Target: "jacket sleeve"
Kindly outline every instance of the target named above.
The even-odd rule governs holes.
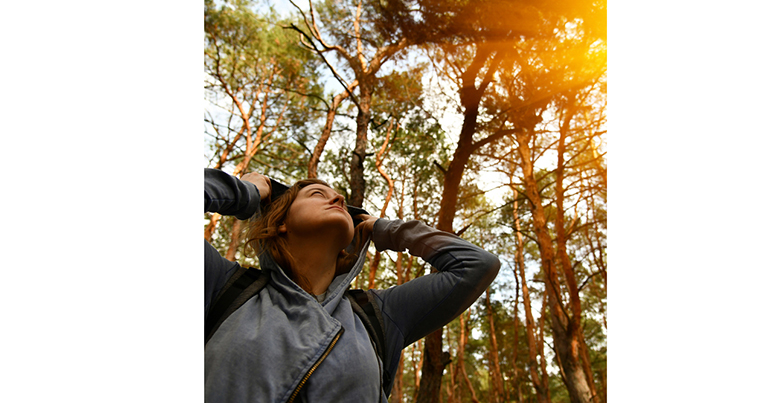
[[[374,226],[373,237],[376,248],[381,251],[387,249],[397,251],[409,250],[410,254],[418,256],[436,268],[438,272],[419,277],[404,284],[384,290],[371,290],[379,300],[381,311],[391,327],[388,331],[388,344],[400,350],[451,321],[470,306],[481,295],[494,279],[499,271],[500,261],[496,256],[452,234],[432,228],[419,221],[408,221],[378,219]]]
[[[256,185],[238,179],[220,170],[212,169],[204,169],[204,199],[206,212],[215,212],[224,215],[233,215],[240,219],[246,219],[259,212],[259,204],[260,196]],[[228,279],[237,269],[239,265],[222,257],[217,250],[206,241],[204,241],[204,270],[205,312],[207,313],[211,303]]]
[[[204,170],[204,190],[205,212],[215,212],[224,215],[231,215],[242,220],[248,219],[259,211],[260,203],[260,195],[256,185],[243,181],[220,170],[208,168]]]

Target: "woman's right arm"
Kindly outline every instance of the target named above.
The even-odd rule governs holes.
[[[224,215],[232,215],[241,220],[247,219],[259,211],[260,200],[270,196],[270,180],[266,176],[255,173],[248,173],[239,179],[220,170],[207,168],[204,172],[204,199],[206,212],[214,212]]]
[[[254,173],[245,174],[241,180],[218,169],[204,169],[204,195],[205,211],[218,213],[224,215],[232,215],[239,219],[247,219],[259,212],[260,200],[270,195],[270,181],[266,176]],[[204,240],[204,267],[205,311],[207,312],[212,301],[230,276],[237,270],[238,264],[222,257],[215,248]]]

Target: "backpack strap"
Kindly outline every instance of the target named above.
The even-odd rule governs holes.
[[[374,296],[372,293],[358,289],[351,289],[347,291],[353,310],[361,319],[370,337],[374,341],[376,352],[385,368],[386,367],[385,354],[386,340],[385,338],[383,317],[379,307],[374,300]],[[392,381],[388,373],[384,371],[382,380],[385,390],[386,397],[390,396],[390,389],[386,385],[392,385]]]
[[[352,289],[347,291],[354,312],[360,317],[373,341],[377,350],[377,354],[384,363],[385,344],[384,325],[382,315],[371,294],[363,290],[357,289]]]
[[[205,344],[209,340],[226,318],[241,306],[249,299],[258,293],[267,283],[270,276],[258,269],[240,267],[228,280],[220,291],[205,320]]]

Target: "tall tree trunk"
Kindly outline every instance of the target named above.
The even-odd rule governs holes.
[[[386,133],[386,136],[382,145],[375,157],[375,166],[377,170],[386,182],[388,186],[388,190],[382,207],[380,213],[380,218],[386,217],[386,211],[392,197],[394,189],[394,182],[390,176],[388,175],[383,166],[383,162],[392,145],[390,141],[390,136],[392,132],[394,121],[390,120]]]
[[[565,144],[574,112],[574,108],[568,108],[563,122],[560,127],[560,135],[557,148],[556,189],[556,218],[555,223],[558,259],[568,289],[569,303],[572,315],[568,326],[571,337],[577,341],[580,359],[585,374],[591,397],[596,396],[593,373],[588,356],[588,348],[586,344],[581,322],[582,316],[582,310],[578,287],[571,261],[567,252],[567,236],[564,221],[565,210],[564,205],[564,187],[565,155],[566,151]],[[569,99],[574,100],[574,96]]]
[[[490,347],[491,369],[493,384],[493,402],[499,403],[504,400],[502,377],[499,361],[497,340],[494,323],[493,311],[491,305],[489,290],[488,286],[486,293],[487,313],[490,326]]]
[[[596,207],[593,195],[589,194],[588,197],[591,209],[594,212],[592,216],[593,226],[593,231],[591,231],[587,225],[584,230],[586,238],[588,241],[593,262],[600,271],[602,276],[602,284],[597,286],[603,289],[605,295],[607,295],[607,277],[606,268],[604,264],[604,254],[599,236],[600,233],[598,225],[598,221],[595,212]],[[603,303],[600,302],[599,310],[602,315],[604,328],[607,329],[607,325],[606,310]],[[594,246],[592,233],[596,235],[597,239],[597,244]],[[593,281],[598,282],[598,280],[594,277]]]
[[[516,231],[516,266],[518,269],[518,277],[521,281],[522,294],[525,314],[525,320],[528,350],[528,365],[531,380],[535,389],[538,402],[545,403],[550,403],[547,381],[538,374],[538,346],[535,339],[535,334],[536,326],[532,312],[531,305],[531,301],[524,268],[525,266],[523,255],[524,244],[518,214],[518,191],[512,186],[514,202],[513,212],[514,216],[514,223]],[[546,372],[543,376],[547,376]]]
[[[226,260],[235,261],[235,257],[237,249],[240,243],[242,221],[233,217],[233,222],[231,234],[231,241],[225,256]]]
[[[545,390],[545,397],[546,401],[551,402],[551,397],[549,383],[549,376],[547,370],[547,363],[544,346],[544,340],[545,320],[547,309],[547,302],[548,300],[547,295],[544,295],[542,301],[541,314],[538,320],[538,329],[539,333],[537,341],[537,350],[540,357],[540,368],[542,376],[541,381],[543,385],[546,385]],[[559,364],[559,365],[561,369],[561,364]]]
[[[358,114],[356,120],[356,141],[350,163],[350,196],[347,204],[354,206],[362,207],[365,191],[364,168],[364,161],[366,154],[368,127],[371,115],[370,111],[373,91],[378,79],[377,74],[383,63],[408,46],[414,43],[412,38],[403,37],[376,49],[371,59],[367,61],[364,51],[364,43],[365,39],[361,32],[362,12],[363,2],[359,1],[357,5],[356,14],[353,20],[353,31],[351,37],[355,38],[355,49],[346,49],[338,45],[332,46],[325,41],[316,23],[312,2],[309,2],[311,19],[305,21],[305,26],[309,29],[308,34],[292,24],[292,28],[307,38],[311,37],[320,43],[324,50],[317,48],[315,44],[310,45],[303,41],[307,47],[314,50],[326,63],[335,77],[342,82],[341,78],[337,71],[328,61],[324,55],[325,50],[334,50],[353,72],[358,83],[359,95],[351,98],[358,108]],[[349,88],[354,84],[342,84]]]
[[[455,352],[455,358],[452,364],[449,365],[450,371],[451,383],[453,386],[452,393],[454,401],[461,402],[462,400],[460,388],[460,383],[459,379],[461,372],[459,369],[460,361],[460,357],[463,357],[462,350],[464,347],[462,334],[464,332],[461,326],[460,333],[457,343],[457,348]]]
[[[457,370],[462,376],[471,395],[471,400],[475,403],[479,403],[477,396],[468,376],[465,368],[464,357],[465,345],[467,344],[468,334],[465,318],[465,313],[460,314],[460,326],[461,330],[457,358]],[[470,316],[469,311],[467,316]]]
[[[204,230],[204,237],[206,241],[211,242],[211,239],[221,215],[217,213],[211,213],[210,219],[207,225]]]
[[[604,329],[607,330],[607,320],[606,309],[604,305],[605,304],[600,301],[599,302],[598,310],[602,317]],[[594,284],[596,288],[603,288],[602,284],[600,282],[595,275],[594,277],[593,275],[592,281]],[[606,286],[604,290],[606,296]]]
[[[525,194],[529,200],[532,207],[532,214],[533,224],[541,257],[541,262],[545,276],[545,285],[551,320],[555,351],[564,368],[566,386],[572,402],[579,403],[587,403],[591,401],[592,395],[588,377],[581,362],[579,333],[570,326],[571,322],[562,300],[560,283],[555,265],[554,246],[547,227],[547,220],[534,173],[532,154],[529,145],[536,122],[522,126],[516,132],[518,145],[517,149],[520,157]]]
[[[459,188],[465,168],[473,152],[487,141],[473,143],[473,136],[476,130],[481,97],[491,81],[493,75],[499,65],[499,58],[494,59],[492,65],[486,73],[483,81],[477,89],[475,85],[475,80],[491,54],[490,50],[486,49],[478,51],[473,62],[463,74],[463,86],[460,92],[461,101],[464,107],[464,118],[459,139],[451,161],[444,174],[444,184],[436,228],[443,231],[453,233],[453,222],[456,212]],[[426,359],[422,369],[422,376],[424,384],[419,393],[416,403],[436,403],[444,367],[450,361],[449,353],[443,352],[442,339],[443,327],[426,336],[425,351]],[[431,272],[436,270],[432,267]]]
[[[521,385],[522,378],[519,372],[519,367],[515,364],[518,353],[517,354],[519,339],[519,332],[518,327],[520,326],[520,322],[517,316],[514,316],[514,348],[514,360],[513,369],[514,377],[513,382],[515,395],[517,399],[516,402],[522,403],[523,397]]]
[[[600,380],[600,384],[601,386],[600,393],[601,401],[602,403],[606,403],[607,401],[607,374],[606,370],[599,369]]]
[[[419,358],[416,362],[413,360],[414,386],[414,393],[413,400],[416,400],[418,393],[419,395],[420,381],[420,374],[419,369],[422,368],[423,362],[424,354],[421,353]],[[413,346],[413,352],[412,357],[414,357],[414,351],[423,351],[423,339],[419,339]]]
[[[384,218],[386,215],[387,208],[391,200],[394,188],[394,183],[385,170],[382,164],[386,154],[390,149],[389,142],[390,136],[393,126],[393,121],[391,121],[387,131],[385,140],[380,150],[377,154],[375,160],[375,164],[376,168],[380,174],[386,181],[388,185],[388,191],[383,206],[380,211],[380,218]],[[375,288],[375,281],[376,275],[381,259],[381,255],[380,251],[376,251],[373,259],[370,264],[369,281],[369,289]]]
[[[394,381],[393,392],[391,395],[390,401],[393,403],[402,403],[403,393],[402,389],[403,387],[403,381],[404,359],[404,353],[402,349],[400,357],[398,368],[396,373],[394,377]]]
[[[455,381],[455,365],[448,365],[449,373],[449,385],[447,388],[447,396],[448,394],[447,403],[454,403],[458,401],[456,396],[457,390],[457,385]]]
[[[520,384],[520,380],[519,369],[517,365],[518,356],[519,334],[519,321],[518,317],[519,305],[519,295],[520,285],[518,277],[516,273],[516,269],[514,266],[514,278],[516,282],[513,319],[513,335],[512,372],[512,379],[510,383],[517,398],[517,402],[522,402],[522,394]],[[510,401],[510,393],[506,393],[506,401]]]
[[[419,403],[438,403],[440,386],[444,368],[451,360],[449,353],[442,351],[442,344],[443,328],[432,333],[425,337],[425,348],[422,368],[421,385],[416,402]]]
[[[359,96],[358,100],[359,108],[356,120],[356,136],[355,147],[352,154],[350,166],[350,187],[351,191],[349,203],[350,205],[359,207],[363,205],[366,183],[364,177],[364,161],[366,156],[366,152],[368,128],[371,116],[370,108],[371,104],[372,92],[368,78],[360,80],[359,88]]]
[[[404,283],[403,268],[403,252],[397,252],[397,258],[395,263],[395,267],[397,276],[397,285],[400,285]]]
[[[374,257],[372,259],[370,265],[368,289],[375,289],[376,274],[379,264],[381,260],[381,255],[380,251],[375,251]]]
[[[331,133],[333,127],[333,123],[336,116],[336,112],[342,101],[346,99],[356,86],[357,86],[358,82],[354,80],[348,87],[348,89],[343,91],[334,97],[327,113],[326,122],[321,134],[308,163],[308,178],[317,178],[317,167]]]

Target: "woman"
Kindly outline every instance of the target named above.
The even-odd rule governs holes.
[[[271,276],[266,287],[227,318],[205,346],[205,394],[207,402],[387,402],[402,349],[444,325],[468,308],[494,280],[500,265],[497,257],[451,234],[431,228],[421,222],[380,219],[364,214],[356,215],[361,221],[356,227],[342,197],[323,182],[315,180],[300,181],[279,196],[266,176],[252,173],[238,179],[219,170],[205,169],[205,210],[244,219],[255,216],[249,231],[249,245],[257,250],[261,269]],[[383,317],[385,338],[384,361],[380,360],[361,320],[353,311],[345,291],[362,269],[370,240],[378,250],[409,251],[437,268],[437,272],[385,290],[370,290]],[[225,259],[206,241],[205,246],[205,301],[207,314],[211,302],[238,265]]]

